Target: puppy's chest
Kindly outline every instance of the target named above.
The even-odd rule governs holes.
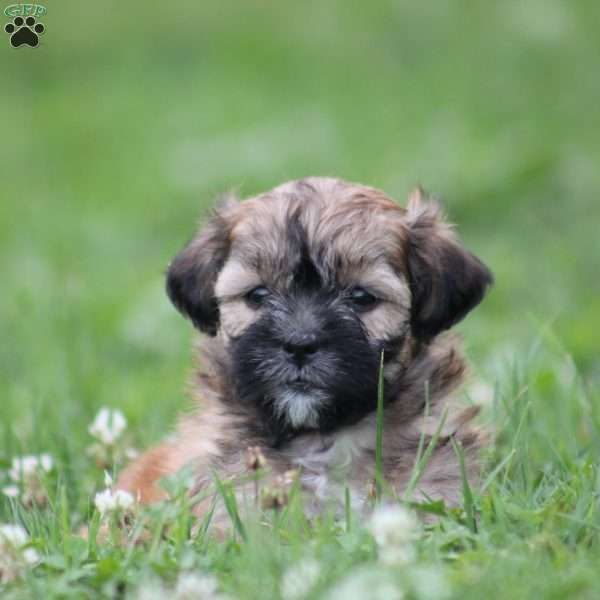
[[[345,489],[349,487],[351,503],[355,509],[361,508],[367,498],[370,478],[373,472],[368,458],[372,454],[370,434],[361,430],[336,434],[327,438],[317,438],[309,440],[299,440],[288,452],[288,458],[292,464],[300,470],[301,487],[305,490],[310,509],[319,512],[326,506],[342,506],[345,500]]]

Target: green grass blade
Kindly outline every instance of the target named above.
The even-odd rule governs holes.
[[[377,502],[381,499],[383,483],[383,435],[384,401],[384,353],[382,350],[380,358],[380,363],[378,377],[377,404],[376,421],[376,441],[375,464],[375,476],[376,496]]]
[[[235,495],[230,486],[223,483],[214,472],[214,480],[218,491],[222,498],[229,516],[236,531],[245,542],[247,540],[247,536],[245,528],[240,518]]]
[[[507,466],[513,457],[517,450],[514,447],[503,459],[490,473],[481,487],[482,494],[492,483],[505,466]]]
[[[424,473],[427,466],[436,447],[447,418],[447,410],[445,409],[440,420],[437,428],[430,440],[421,458],[416,461],[411,476],[410,480],[403,495],[404,501],[411,502],[414,491]]]
[[[352,512],[350,490],[346,484],[345,489],[345,503],[344,501],[345,509],[345,514],[346,532],[350,532],[352,527]]]
[[[458,459],[459,463],[462,482],[464,508],[467,521],[467,525],[473,533],[477,533],[477,526],[475,514],[474,502],[472,492],[467,477],[464,450],[459,440],[458,443],[452,435],[450,439],[455,453]]]

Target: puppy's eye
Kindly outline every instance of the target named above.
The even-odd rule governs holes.
[[[350,291],[349,298],[352,303],[358,308],[364,310],[369,309],[375,306],[378,302],[378,298],[368,292],[364,289],[360,287],[355,287]]]
[[[246,300],[251,306],[256,307],[260,306],[269,295],[270,297],[270,291],[266,287],[262,286],[258,286],[250,291],[244,296]]]

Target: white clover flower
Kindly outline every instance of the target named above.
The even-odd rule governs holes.
[[[378,547],[380,560],[389,565],[406,563],[412,561],[415,553],[413,544],[419,532],[419,524],[414,514],[400,505],[384,505],[376,509],[372,516],[369,529],[372,533]]]
[[[392,546],[380,547],[378,553],[379,560],[384,564],[390,566],[404,565],[413,562],[415,559],[415,548],[410,544],[406,544],[401,546]]]
[[[284,600],[299,600],[307,596],[317,584],[321,576],[321,568],[318,562],[313,559],[304,559],[289,568],[283,575],[281,582],[281,595]]]
[[[398,504],[392,505],[384,505],[376,508],[372,515],[370,525],[370,529],[378,545],[382,546],[403,544],[414,540],[418,531],[418,522],[414,514],[410,511]]]
[[[26,548],[22,554],[24,561],[29,565],[35,565],[40,561],[40,557],[38,553],[35,549],[31,548]]]
[[[225,600],[226,596],[218,592],[218,581],[214,576],[206,574],[191,572],[184,572],[179,575],[174,592],[173,598],[176,600]]]
[[[15,548],[20,548],[28,542],[28,535],[24,528],[19,525],[7,524],[0,524],[0,549],[4,549],[8,546]]]
[[[370,600],[402,600],[406,597],[404,591],[400,588],[396,582],[392,580],[388,574],[372,567],[362,567],[354,571],[343,579],[333,587],[325,597],[328,600],[364,600],[367,598]]]
[[[165,600],[165,598],[169,598],[169,594],[162,582],[158,577],[150,577],[144,580],[136,589],[135,598],[137,600]]]
[[[102,516],[118,512],[127,512],[133,505],[135,501],[134,497],[128,492],[121,490],[112,491],[112,490],[108,488],[100,492],[95,495],[94,504]]]
[[[39,458],[41,467],[46,472],[50,472],[54,466],[53,459],[51,455],[47,453],[42,453]]]
[[[10,485],[2,488],[2,493],[6,496],[11,498],[15,498],[19,497],[20,493],[20,490],[18,486],[14,485]]]
[[[9,471],[9,476],[14,482],[18,482],[29,479],[36,476],[41,472],[50,472],[53,467],[53,459],[49,454],[45,453],[39,456],[33,455],[28,455],[13,458],[11,468]]]
[[[444,573],[441,569],[430,566],[416,566],[410,569],[410,577],[414,593],[419,600],[443,600],[449,597],[451,592],[451,586]]]
[[[9,477],[14,481],[18,482],[35,473],[39,464],[38,457],[31,455],[27,455],[22,457],[16,457],[12,459],[12,465],[9,471]]]
[[[26,455],[13,458],[11,467],[8,473],[9,478],[15,483],[20,485],[9,485],[1,489],[3,494],[9,497],[16,498],[20,497],[22,502],[26,505],[45,505],[48,499],[47,491],[44,485],[44,474],[49,472],[53,469],[54,463],[50,454],[44,453],[40,455]]]
[[[119,438],[127,427],[127,422],[122,412],[117,409],[112,410],[106,407],[102,407],[89,427],[88,430],[91,435],[107,446],[113,445]]]
[[[29,541],[29,537],[24,528],[19,525],[9,524],[0,524],[0,584],[12,581],[21,575],[26,568],[35,565],[39,560],[39,555],[33,548],[23,548]]]
[[[115,504],[117,510],[123,510],[125,511],[131,508],[135,502],[133,495],[126,491],[122,490],[116,490],[114,494]]]
[[[175,600],[229,600],[229,597],[224,594],[218,592],[218,581],[214,576],[198,572],[185,571],[180,573],[174,588],[167,588],[161,580],[155,577],[152,577],[146,580],[137,587],[135,596],[136,600],[164,600],[164,598],[169,598]]]
[[[114,500],[112,492],[110,489],[106,489],[101,492],[96,493],[94,500],[95,506],[102,516],[110,512],[114,509]]]

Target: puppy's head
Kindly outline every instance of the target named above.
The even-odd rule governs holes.
[[[464,317],[482,298],[492,279],[487,267],[460,245],[440,216],[438,206],[424,199],[421,193],[414,194],[405,210],[377,190],[335,179],[312,178],[288,183],[242,203],[231,201],[221,207],[201,232],[173,261],[167,275],[167,290],[176,307],[202,331],[219,338],[227,353],[236,401],[257,407],[265,428],[277,438],[291,432],[310,429],[325,431],[354,422],[376,408],[378,364],[383,350],[387,363],[401,362],[402,352],[413,339],[426,343]],[[401,369],[389,369],[395,379],[402,378]],[[386,389],[393,390],[398,381],[386,381]]]

